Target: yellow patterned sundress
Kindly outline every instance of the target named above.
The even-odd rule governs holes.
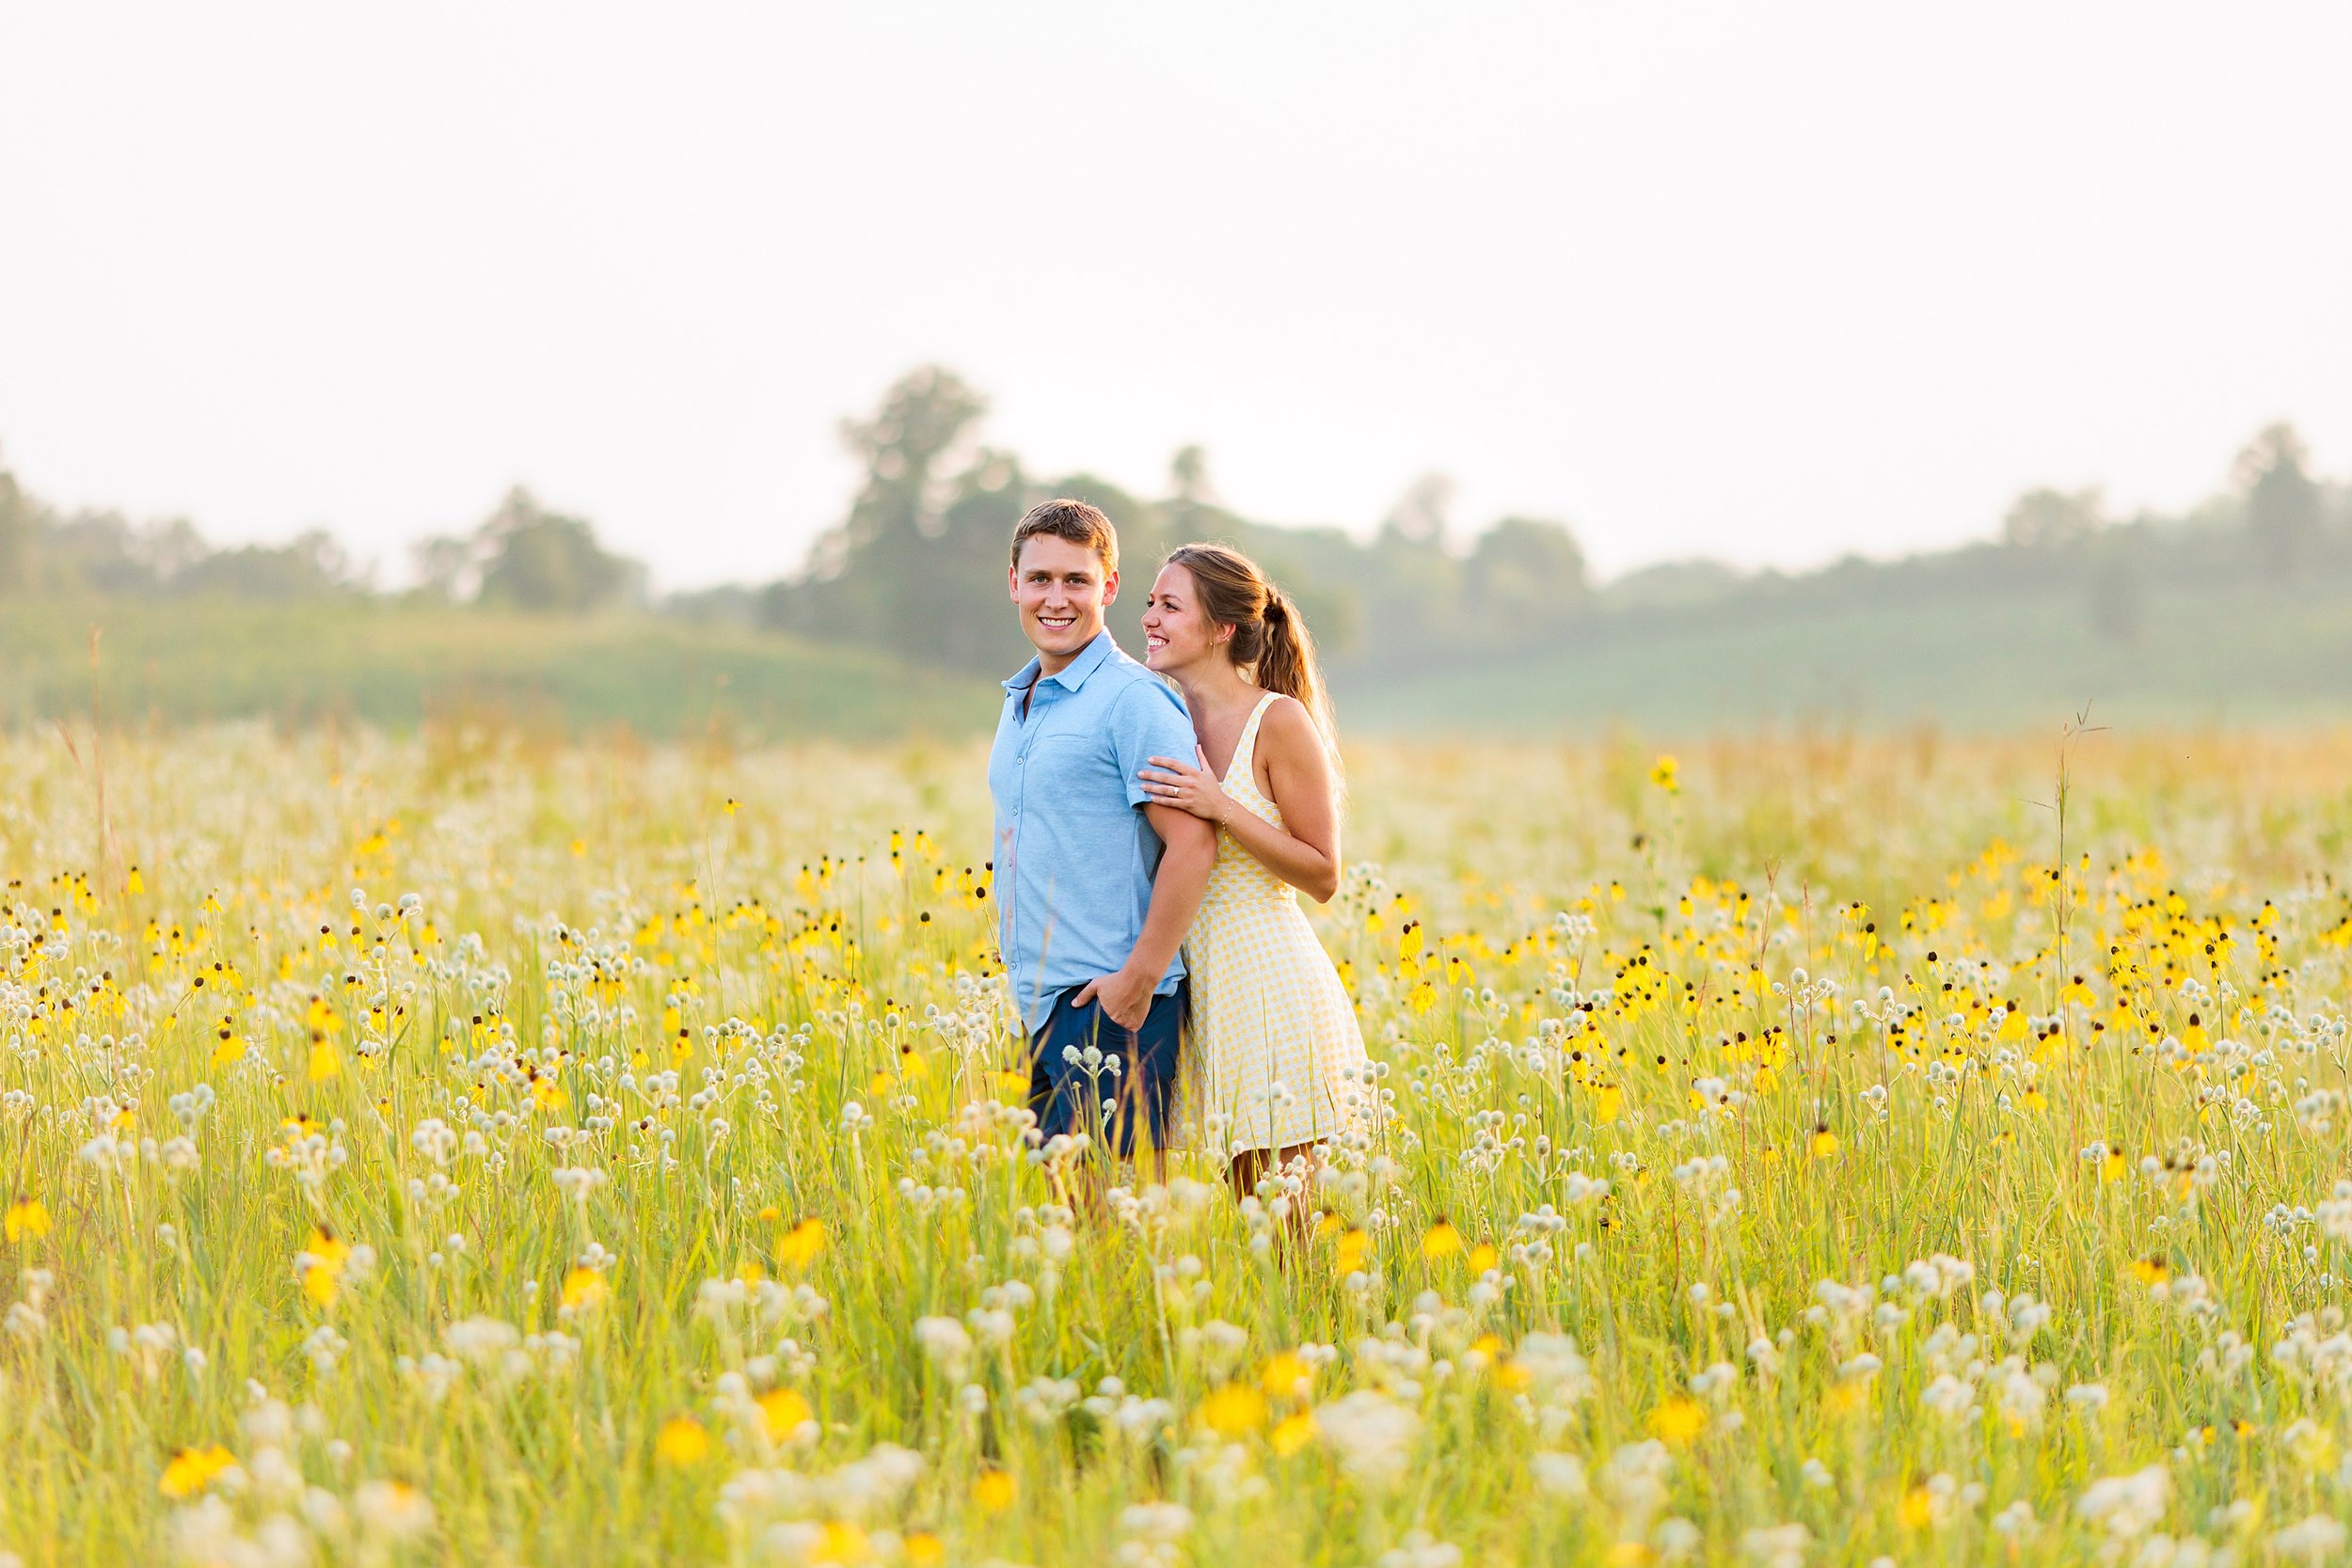
[[[1291,888],[1222,828],[1205,896],[1184,945],[1191,994],[1191,1036],[1198,1067],[1193,1087],[1208,1149],[1218,1155],[1317,1143],[1333,1137],[1359,1120],[1359,1098],[1371,1091],[1359,1076],[1367,1059],[1353,1005]],[[1255,785],[1254,749],[1263,716],[1279,694],[1267,693],[1252,711],[1221,783],[1230,800],[1279,829],[1282,814]]]

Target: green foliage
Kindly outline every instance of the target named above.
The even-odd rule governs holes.
[[[828,641],[893,651],[944,667],[965,667],[1002,641],[1004,545],[1026,502],[1027,487],[1016,459],[982,450],[952,479],[939,470],[985,410],[985,403],[950,372],[929,366],[900,380],[870,421],[844,421],[843,438],[866,466],[866,478],[845,522],[818,541],[804,578],[771,589],[761,610],[766,624]]]
[[[0,596],[30,587],[34,566],[37,539],[37,523],[29,504],[11,472],[0,467]]]
[[[114,512],[58,513],[24,492],[12,473],[0,467],[0,600],[91,594],[137,597],[230,595],[279,601],[349,593],[361,586],[349,560],[328,533],[314,530],[281,546],[247,546],[215,552],[189,522],[179,519],[139,525]]]
[[[2071,494],[2047,487],[2030,490],[2020,497],[2003,520],[2002,543],[2014,548],[2032,550],[2069,546],[2088,538],[2105,525],[2103,498],[2096,488]]]
[[[604,551],[587,521],[548,511],[525,489],[516,485],[471,536],[462,540],[432,539],[418,547],[418,562],[426,591],[446,598],[478,597],[483,603],[547,613],[582,614],[644,599],[646,575],[642,563]]]
[[[2326,545],[2323,492],[2307,471],[2308,451],[2293,427],[2279,423],[2264,430],[2237,459],[2237,477],[2245,491],[2247,527],[2262,562],[2272,574],[2282,576],[2308,566]]]
[[[1477,608],[1476,624],[1487,638],[1503,644],[1555,643],[1583,609],[1588,593],[1585,561],[1572,535],[1563,524],[1546,520],[1506,517],[1478,537],[1466,564],[1464,588],[1467,600]]]
[[[208,553],[187,564],[174,578],[173,588],[183,594],[225,595],[278,602],[319,597],[342,590],[354,578],[348,559],[331,536],[323,531],[309,531],[285,546],[246,546]]]
[[[1586,595],[1582,554],[1564,525],[1512,518],[1482,537],[1465,561],[1447,546],[1451,483],[1429,475],[1410,487],[1375,540],[1362,545],[1337,529],[1303,530],[1253,523],[1217,503],[1202,450],[1188,446],[1174,456],[1166,498],[1144,499],[1089,473],[1035,481],[1011,454],[970,443],[986,404],[952,372],[927,366],[894,386],[872,419],[845,424],[844,436],[867,471],[848,520],[818,543],[802,576],[767,591],[761,615],[767,624],[820,640],[891,650],[914,660],[961,670],[1019,660],[1005,643],[1007,544],[1026,507],[1050,496],[1073,496],[1101,507],[1120,530],[1122,590],[1113,628],[1133,641],[1145,592],[1164,554],[1182,543],[1214,539],[1253,554],[1297,601],[1323,646],[1345,667],[1363,626],[1377,625],[1382,635],[1356,662],[1370,671],[1526,641],[1553,641]]]

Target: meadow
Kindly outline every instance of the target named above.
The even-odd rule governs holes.
[[[362,726],[27,731],[0,740],[0,1553],[28,1563],[1313,1564],[2102,1562],[2162,1565],[2341,1561],[2352,1499],[2352,1081],[2344,1011],[2352,942],[2352,734],[1790,735],[1685,744],[1363,745],[1350,753],[1350,878],[1317,924],[1357,1000],[1376,1074],[1319,1173],[1235,1201],[1198,1146],[1090,1200],[1082,1150],[1036,1147],[993,959],[980,752],[971,744],[656,744],[432,722],[402,738]]]

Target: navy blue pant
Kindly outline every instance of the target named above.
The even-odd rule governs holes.
[[[1027,1104],[1044,1138],[1077,1132],[1089,1133],[1096,1147],[1130,1157],[1135,1151],[1138,1124],[1146,1130],[1152,1148],[1165,1149],[1169,1110],[1176,1085],[1185,992],[1181,982],[1177,992],[1154,996],[1140,1029],[1131,1032],[1119,1025],[1094,1002],[1073,1006],[1076,989],[1063,991],[1032,1040]],[[1082,1053],[1091,1045],[1120,1063],[1116,1072],[1105,1063],[1090,1074],[1084,1062],[1070,1059],[1073,1050]],[[1103,1101],[1115,1102],[1105,1117]]]

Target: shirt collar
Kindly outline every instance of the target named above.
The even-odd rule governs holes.
[[[1078,690],[1092,673],[1107,660],[1117,644],[1106,627],[1083,649],[1057,674],[1047,677],[1071,692]],[[1041,661],[1034,657],[1017,674],[1002,683],[1008,691],[1016,691],[1032,686],[1041,679]]]

